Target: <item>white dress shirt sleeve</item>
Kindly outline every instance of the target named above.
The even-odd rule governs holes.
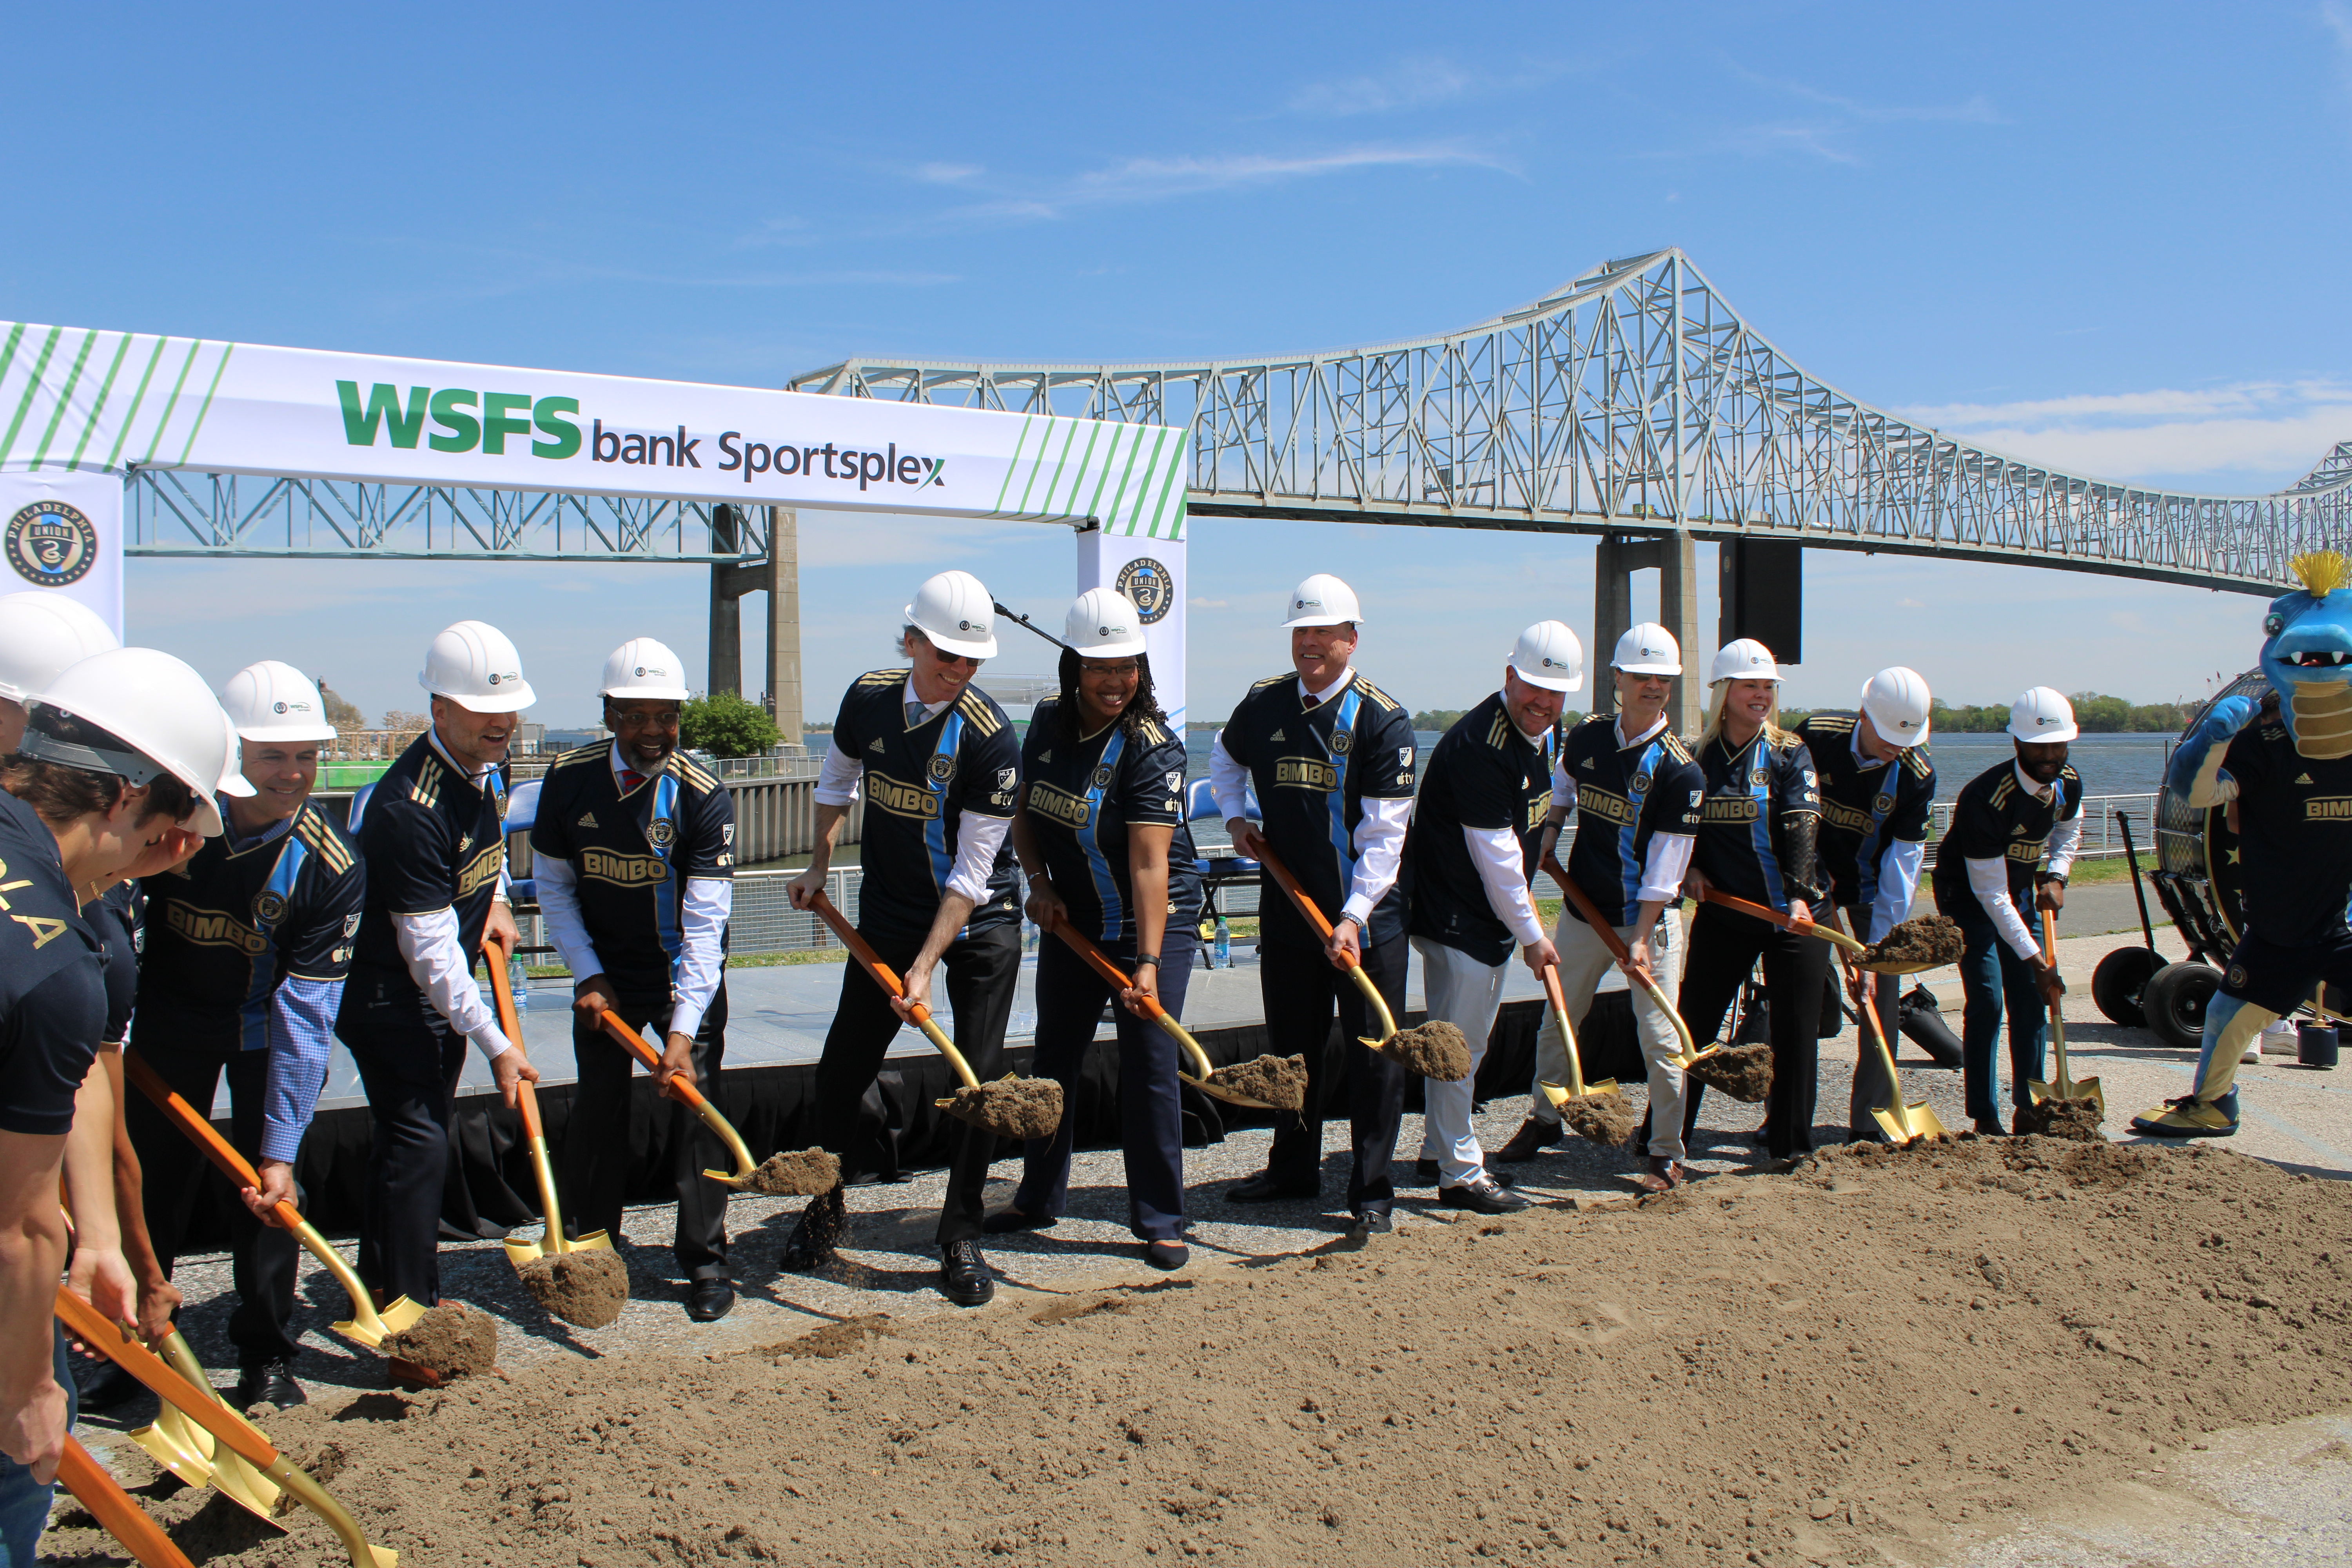
[[[1222,822],[1229,822],[1237,817],[1247,818],[1248,813],[1249,774],[1244,764],[1234,758],[1223,744],[1224,731],[1220,729],[1210,749],[1209,768],[1211,792]]]
[[[714,878],[689,878],[686,883],[682,921],[682,954],[673,986],[673,1008],[667,1032],[695,1036],[719,984],[725,960],[720,941],[731,912],[732,879]]]
[[[445,908],[428,913],[392,915],[397,945],[412,977],[454,1029],[473,1042],[489,1060],[500,1056],[511,1046],[483,997],[458,942],[459,925],[454,909]]]
[[[2068,876],[2078,848],[2083,828],[2083,820],[2079,813],[2076,816],[2054,824],[2047,840],[2048,873],[2063,879]]]
[[[1400,868],[1402,853],[1413,803],[1410,797],[1394,799],[1372,798],[1360,800],[1361,816],[1351,838],[1357,854],[1349,892],[1341,910],[1343,917],[1353,919],[1360,929],[1368,929],[1370,913],[1395,883]]]
[[[1696,848],[1695,836],[1657,833],[1651,837],[1645,854],[1643,879],[1637,889],[1637,900],[1670,902],[1679,898]]]
[[[840,806],[851,805],[857,799],[862,780],[862,769],[857,760],[845,752],[830,740],[814,795],[819,805]]]
[[[541,912],[549,938],[576,982],[602,973],[604,967],[587,931],[578,896],[576,868],[569,858],[540,853],[535,856],[534,869]]]
[[[967,811],[960,817],[958,851],[945,890],[967,898],[976,906],[985,903],[989,896],[988,885],[993,866],[1011,825],[1011,818],[982,816]]]
[[[1900,840],[1890,843],[1880,858],[1874,894],[1869,910],[1869,928],[1864,940],[1873,943],[1884,940],[1893,927],[1906,918],[1916,890],[1918,878],[1924,863],[1925,844]]]
[[[2011,897],[2006,860],[1999,858],[1969,858],[1965,862],[1969,886],[2004,942],[2020,956],[2030,961],[2039,960],[2042,951]]]
[[[1554,805],[1563,809],[1572,809],[1575,804],[1576,793],[1574,783],[1568,773],[1564,755],[1556,758],[1552,773],[1551,798]]]
[[[1483,829],[1464,826],[1462,830],[1473,863],[1494,912],[1508,928],[1522,947],[1541,940],[1545,933],[1529,892],[1527,870],[1517,837],[1509,827]]]

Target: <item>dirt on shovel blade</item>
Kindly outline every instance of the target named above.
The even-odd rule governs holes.
[[[1568,1099],[1560,1107],[1562,1118],[1570,1130],[1593,1142],[1608,1147],[1622,1147],[1632,1139],[1642,1120],[1622,1094],[1614,1089]]]
[[[957,1089],[948,1109],[949,1115],[1003,1136],[1024,1139],[1051,1137],[1059,1124],[1064,1108],[1060,1085],[1051,1079],[1010,1079]]]
[[[1687,1076],[1738,1100],[1752,1103],[1765,1100],[1772,1083],[1773,1065],[1769,1044],[1760,1042],[1729,1047],[1706,1055],[1685,1069]]]
[[[491,1370],[497,1359],[497,1322],[489,1314],[460,1301],[445,1301],[425,1311],[409,1328],[386,1338],[382,1347],[386,1354],[414,1363],[444,1380],[467,1376]]]
[[[542,1257],[520,1267],[519,1271],[523,1287],[551,1316],[580,1327],[597,1330],[617,1321],[629,1298],[626,1265],[615,1252],[600,1248]]]
[[[2018,1135],[2037,1135],[2080,1142],[2105,1142],[2101,1126],[2103,1113],[2097,1101],[2087,1098],[2065,1100],[2053,1098],[2019,1108],[2014,1123]]]
[[[1951,918],[1939,914],[1930,914],[1905,921],[1891,929],[1885,938],[1871,946],[1861,961],[1866,963],[1894,963],[1940,966],[1959,962],[1964,945],[1961,931]]]
[[[1471,1072],[1470,1055],[1465,1038],[1456,1026],[1442,1021],[1433,1021],[1402,1031],[1380,1047],[1382,1052],[1412,1072],[1441,1082],[1456,1082],[1467,1078]]]
[[[775,1195],[820,1195],[839,1184],[839,1159],[819,1147],[797,1152],[779,1152],[761,1163],[744,1181],[744,1190]]]
[[[1304,1107],[1308,1075],[1303,1056],[1278,1057],[1265,1054],[1251,1061],[1216,1068],[1212,1080],[1218,1089],[1258,1101],[1277,1110],[1297,1110]]]

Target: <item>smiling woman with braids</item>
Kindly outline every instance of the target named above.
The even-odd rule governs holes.
[[[1193,959],[1201,886],[1184,819],[1185,752],[1154,699],[1139,616],[1133,604],[1108,588],[1083,594],[1067,612],[1058,700],[1039,706],[1028,731],[1023,754],[1024,797],[1011,834],[1029,885],[1027,914],[1047,931],[1065,921],[1134,979],[1117,1016],[1121,1132],[1129,1187],[1129,1223],[1148,1262],[1165,1269],[1185,1263],[1181,1136],[1175,1043],[1147,1019],[1147,999],[1179,1016]],[[1109,988],[1066,942],[1040,944],[1034,1072],[1063,1084],[1065,1116],[1054,1137],[1027,1142],[1023,1179],[1010,1205],[985,1222],[994,1234],[1051,1226],[1065,1210],[1074,1130],[1066,1110]]]

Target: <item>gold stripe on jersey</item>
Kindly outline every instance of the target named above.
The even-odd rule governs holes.
[[[550,763],[549,773],[605,760],[609,756],[610,742],[572,748],[562,753]]]
[[[1997,809],[2002,807],[2017,788],[2016,775],[2011,772],[2004,775],[1988,795],[1989,805]]]
[[[1904,750],[1901,756],[1901,766],[1915,777],[1925,781],[1931,773],[1931,766],[1924,753],[1924,747],[1914,746]]]
[[[320,860],[332,874],[341,875],[349,870],[353,863],[351,851],[342,839],[317,812],[315,806],[306,801],[302,813],[296,819],[294,831],[301,840]]]
[[[1156,746],[1169,743],[1172,738],[1168,731],[1153,720],[1145,718],[1139,726],[1141,737],[1147,744]]]
[[[1681,738],[1670,731],[1659,737],[1659,742],[1669,757],[1684,762],[1695,762],[1693,755]]]
[[[1263,679],[1253,682],[1250,689],[1254,691],[1272,687],[1288,679],[1295,679],[1295,675],[1286,673]]]
[[[1402,705],[1367,679],[1358,675],[1354,683],[1366,699],[1378,708],[1391,711],[1399,710]]]
[[[682,752],[673,752],[671,759],[672,769],[682,781],[707,794],[715,793],[721,787],[718,780]]]
[[[1003,721],[996,715],[987,699],[978,691],[968,689],[957,700],[956,706],[977,732],[983,737],[994,734],[1003,728]]]
[[[1498,708],[1486,737],[1486,743],[1496,749],[1507,749],[1508,733],[1514,728],[1505,711]]]
[[[428,751],[423,760],[411,789],[411,799],[429,809],[436,806],[441,776],[445,771],[436,756]]]
[[[1855,719],[1852,716],[1819,715],[1808,719],[1807,726],[1809,732],[1834,734],[1849,733],[1855,728]]]

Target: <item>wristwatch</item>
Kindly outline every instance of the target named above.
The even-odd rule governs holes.
[[[1157,967],[1161,965],[1160,956],[1156,953],[1138,953],[1133,957],[1132,965],[1139,968],[1147,963]]]

